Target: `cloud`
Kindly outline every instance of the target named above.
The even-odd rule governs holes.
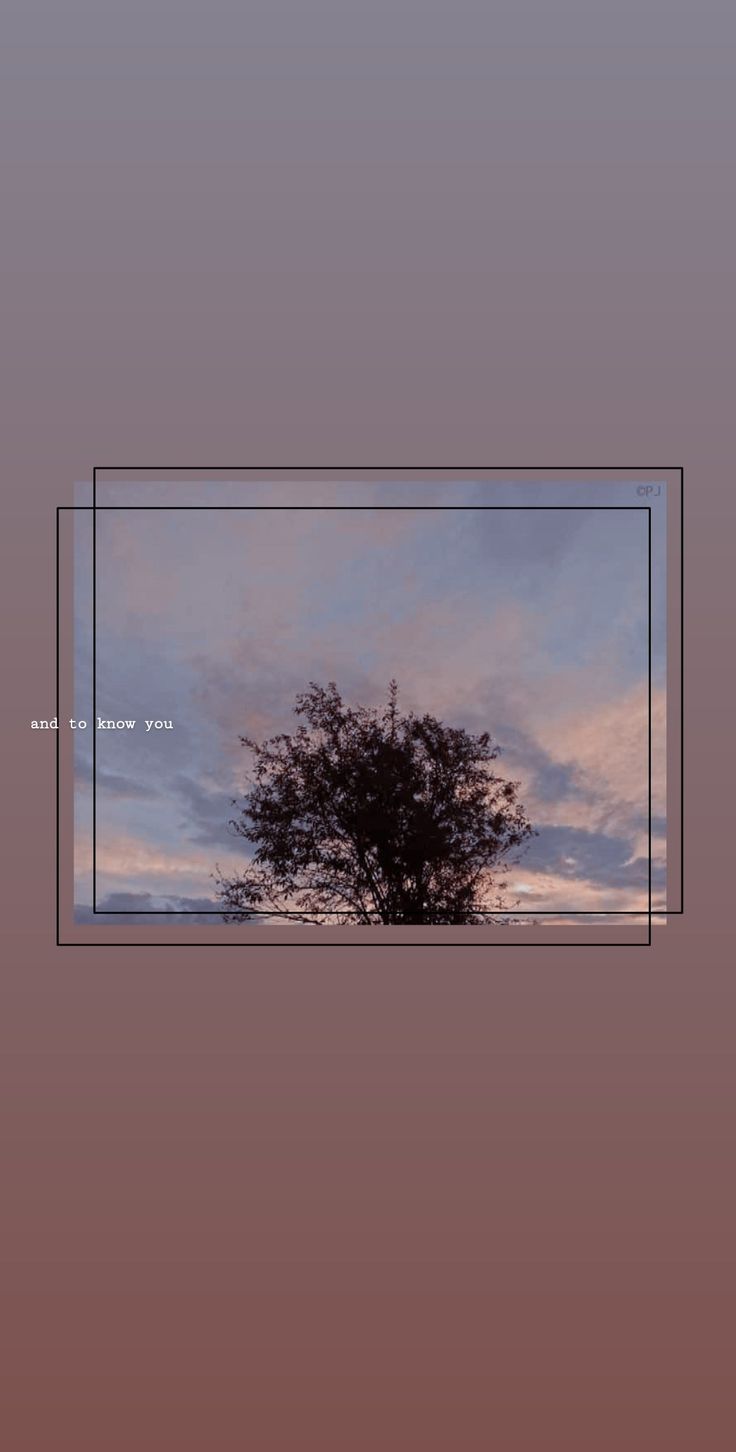
[[[156,793],[156,787],[149,782],[141,782],[123,774],[108,771],[98,766],[95,774],[97,790],[113,797],[146,800]],[[79,758],[75,763],[75,783],[86,786],[91,786],[93,779],[92,762],[84,758]]]
[[[117,912],[142,911],[147,908],[152,910],[156,904],[154,897],[149,892],[110,892],[99,902],[99,911]]]
[[[537,874],[568,883],[566,907],[574,908],[577,885],[581,882],[589,889],[608,888],[627,891],[637,898],[639,907],[647,904],[649,866],[648,855],[639,855],[631,839],[564,826],[547,826],[540,829],[538,837],[533,840],[523,862],[522,872],[525,878]],[[664,874],[661,862],[653,862],[653,888],[664,888]]]
[[[89,904],[75,903],[74,920],[78,924],[97,925],[145,924],[150,926],[160,923],[170,924],[183,923],[187,925],[211,925],[217,922],[221,911],[221,905],[215,898],[178,896],[161,897],[148,892],[117,891],[106,894],[100,901],[96,913]]]
[[[202,845],[225,846],[233,851],[235,834],[228,824],[239,815],[236,801],[231,794],[209,788],[192,777],[179,775],[172,780],[172,787],[179,795],[185,807],[185,815],[181,820],[181,826],[189,841]]]
[[[224,872],[233,874],[242,868],[245,853],[239,850],[218,854],[203,851],[197,852],[181,840],[165,846],[134,834],[104,830],[98,834],[97,851],[98,894],[102,899],[106,894],[122,892],[150,893],[152,897],[204,897],[212,887],[216,856]],[[80,885],[88,880],[92,864],[92,843],[89,831],[78,831],[75,840],[75,870]]]
[[[557,712],[549,731],[549,751],[554,761],[573,764],[576,781],[582,789],[580,802],[568,804],[567,824],[608,831],[629,830],[648,821],[649,807],[648,773],[649,757],[648,690],[644,682],[619,696],[582,711],[569,707]],[[666,813],[666,699],[664,690],[658,689],[652,692],[652,730],[654,749],[652,761],[652,813],[664,819]]]

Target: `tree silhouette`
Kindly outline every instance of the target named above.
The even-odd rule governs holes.
[[[517,795],[518,783],[499,778],[491,768],[499,750],[487,732],[476,736],[426,715],[400,714],[397,683],[392,680],[384,708],[346,705],[333,681],[326,688],[314,683],[296,698],[295,713],[305,719],[294,734],[279,734],[260,744],[246,737],[239,738],[254,754],[252,787],[230,829],[256,847],[242,875],[226,879],[218,869],[215,878],[227,922],[278,914],[309,923],[398,924],[469,924],[488,921],[488,915],[506,912],[502,895],[507,883],[496,878],[501,864],[533,834]]]

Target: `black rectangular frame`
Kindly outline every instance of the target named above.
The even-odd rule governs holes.
[[[652,585],[651,576],[652,540],[651,527],[651,506],[599,505],[454,505],[421,506],[333,505],[328,506],[288,505],[213,506],[209,505],[159,506],[155,505],[117,506],[101,506],[97,504],[97,471],[130,473],[142,471],[144,465],[132,469],[114,465],[104,469],[97,465],[93,470],[93,502],[91,506],[58,506],[56,528],[56,670],[57,719],[59,715],[60,680],[59,589],[59,513],[63,512],[93,512],[93,549],[92,554],[93,600],[93,716],[95,724],[93,734],[93,912],[105,917],[116,916],[164,916],[168,918],[180,916],[223,917],[226,910],[199,912],[195,910],[154,910],[143,915],[133,910],[103,910],[96,907],[96,614],[97,592],[96,543],[96,510],[143,511],[189,511],[224,510],[238,512],[285,510],[357,510],[398,508],[418,512],[426,511],[469,510],[579,510],[604,509],[610,511],[634,511],[647,513],[648,545],[648,826],[649,850],[648,906],[646,910],[648,922],[647,943],[610,943],[574,942],[537,944],[503,943],[394,943],[390,944],[332,943],[323,946],[462,946],[485,947],[510,946],[528,947],[539,946],[637,947],[652,946],[652,917],[681,915],[684,909],[684,763],[682,750],[684,721],[684,472],[682,468],[662,472],[677,472],[680,476],[680,606],[681,784],[680,800],[681,812],[681,907],[677,909],[652,911],[651,802],[652,756],[651,711],[651,649],[652,631],[651,608]],[[57,733],[56,809],[56,900],[57,946],[153,946],[166,947],[191,946],[204,947],[311,946],[304,943],[248,943],[241,940],[236,943],[109,943],[61,942],[59,931],[60,910],[59,893],[60,886],[59,839],[59,741]],[[583,916],[587,918],[598,916],[642,917],[644,910],[613,910],[594,914],[587,910],[571,910],[562,914],[560,910],[523,910],[515,911],[515,916]],[[452,473],[447,468],[437,466],[421,471],[403,466],[386,472]],[[624,472],[607,466],[603,469],[587,470],[578,465],[561,473]],[[270,466],[256,471],[260,473],[286,472],[283,467]],[[352,472],[331,466],[315,472]],[[172,472],[208,472],[189,466]],[[545,473],[551,466],[528,471]],[[160,471],[164,466],[151,466],[151,472]],[[304,472],[305,466],[298,466],[293,472]],[[218,472],[230,472],[218,465]],[[478,470],[481,475],[492,471]],[[521,466],[514,466],[514,472],[518,472]],[[658,472],[647,468],[646,472]]]

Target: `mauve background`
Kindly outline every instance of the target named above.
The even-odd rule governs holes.
[[[2,365],[6,672],[3,860],[2,1441],[15,1452],[155,1452],[503,1448],[505,1452],[731,1449],[736,1435],[736,1391],[730,1378],[734,1301],[734,981],[732,965],[733,481],[734,266],[734,12],[724,4],[362,4],[32,4],[6,3],[0,103],[4,207]],[[190,951],[60,950],[53,947],[53,744],[27,728],[54,700],[53,509],[96,464],[202,464],[685,465],[687,486],[687,910],[644,949],[457,954],[416,950],[249,956]]]

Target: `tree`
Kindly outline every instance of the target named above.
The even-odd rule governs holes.
[[[487,732],[477,736],[427,715],[400,714],[396,681],[391,682],[385,707],[347,706],[333,681],[326,688],[314,683],[296,698],[295,713],[304,719],[294,734],[278,734],[260,744],[245,736],[239,739],[254,755],[252,787],[230,829],[256,847],[242,874],[231,878],[216,874],[218,896],[227,910],[226,921],[245,921],[258,915],[287,914],[296,921],[324,924],[465,924],[487,922],[489,914],[507,911],[501,897],[507,884],[495,875],[533,832],[517,796],[518,783],[501,779],[491,767],[500,751]]]

